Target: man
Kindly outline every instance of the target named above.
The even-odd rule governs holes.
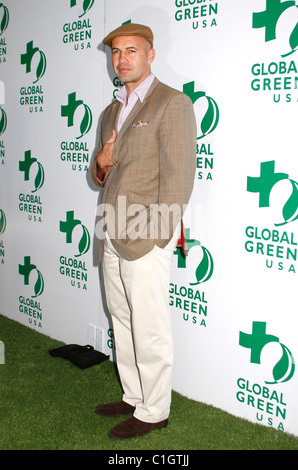
[[[132,416],[109,430],[109,437],[123,439],[142,435],[167,425],[170,410],[171,394],[171,377],[173,353],[168,295],[170,277],[171,259],[181,232],[181,217],[192,192],[195,169],[196,143],[196,126],[192,103],[186,95],[159,82],[151,72],[151,65],[155,56],[152,30],[146,26],[134,24],[125,24],[109,34],[102,42],[111,48],[113,68],[120,81],[124,83],[114,102],[103,112],[101,128],[102,147],[92,165],[91,171],[94,182],[103,189],[101,208],[106,208],[104,221],[105,235],[99,242],[99,259],[102,263],[107,304],[113,323],[117,365],[124,394],[120,402],[100,405],[95,409],[98,414],[106,416]]]

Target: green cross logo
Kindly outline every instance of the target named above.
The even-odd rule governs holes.
[[[9,12],[6,6],[5,7],[3,3],[0,3],[0,12],[3,8],[3,11],[0,15],[2,15],[2,18],[0,20],[0,37],[6,29],[7,29],[9,21]]]
[[[199,101],[198,106],[205,100],[207,100],[208,107],[206,112],[203,117],[200,124],[201,135],[196,139],[198,140],[213,132],[218,125],[219,117],[219,109],[217,104],[214,99],[206,95],[206,93],[201,91],[194,91],[195,85],[195,81],[183,84],[183,92],[192,100],[193,104],[197,101]]]
[[[74,116],[77,109],[81,106],[84,108],[84,115],[81,122],[80,127],[81,136],[76,137],[76,139],[80,139],[84,135],[88,133],[91,127],[92,123],[92,114],[90,108],[85,104],[84,104],[82,100],[76,100],[76,91],[68,95],[68,104],[61,106],[61,117],[67,117],[67,126],[71,128],[74,124]]]
[[[33,297],[33,298],[39,296],[43,293],[44,287],[44,282],[43,277],[41,273],[37,268],[36,265],[32,264],[30,256],[25,256],[24,259],[24,264],[22,265],[19,264],[19,274],[23,276],[24,276],[24,285],[29,285],[29,281],[32,271],[36,271],[37,275],[37,279],[34,286],[34,295],[30,296]]]
[[[6,217],[4,212],[1,208],[0,211],[0,235],[5,232],[6,226]]]
[[[84,16],[86,12],[90,10],[92,8],[94,1],[95,0],[84,0],[83,5],[83,13],[80,15],[78,16],[80,17]],[[71,8],[77,5],[77,0],[70,0],[70,6]]]
[[[187,247],[189,251],[195,246],[200,246],[202,251],[203,255],[202,259],[197,267],[195,275],[196,275],[197,282],[193,283],[190,283],[190,285],[196,285],[200,284],[209,280],[213,273],[214,267],[213,259],[209,251],[197,240],[189,238],[190,234],[190,229],[185,229],[185,235]],[[173,254],[177,255],[177,264],[178,268],[186,268],[186,260],[187,258],[181,247],[178,247]]]
[[[275,384],[289,381],[293,377],[295,370],[295,363],[291,352],[285,345],[280,342],[278,337],[266,333],[266,322],[253,322],[251,335],[240,331],[239,338],[239,345],[245,348],[250,349],[251,353],[250,359],[250,363],[257,364],[261,364],[261,354],[265,346],[270,343],[274,342],[280,345],[282,352],[282,356],[273,369],[273,375],[274,381],[272,382],[264,381],[268,384]]]
[[[39,62],[36,69],[35,74],[36,72],[36,80],[32,83],[36,83],[44,74],[46,70],[46,58],[44,53],[37,47],[33,47],[33,41],[27,43],[26,48],[26,53],[22,54],[21,55],[21,64],[26,66],[26,73],[30,73],[31,71],[31,66],[33,57],[35,54],[39,54]]]
[[[275,172],[275,161],[270,161],[266,162],[262,162],[260,166],[260,177],[247,177],[247,192],[259,193],[259,207],[261,208],[270,206],[270,194],[274,186],[279,182],[286,179],[291,185],[292,193],[288,200],[284,205],[282,213],[284,220],[283,222],[274,224],[277,226],[284,225],[298,219],[297,209],[298,211],[298,183],[290,178],[288,174]]]
[[[75,255],[76,257],[80,256],[84,254],[89,250],[90,244],[90,236],[88,231],[86,227],[82,224],[80,220],[74,218],[74,211],[67,211],[66,214],[66,221],[60,221],[60,232],[66,234],[66,243],[72,243],[72,237],[75,227],[80,226],[82,230],[82,235],[78,247],[79,253]]]
[[[42,165],[38,162],[36,158],[31,157],[31,151],[29,150],[25,152],[25,156],[24,161],[19,161],[19,171],[24,172],[24,179],[25,181],[29,181],[29,177],[30,169],[34,163],[36,163],[38,168],[36,176],[34,181],[34,185],[35,189],[34,189],[30,192],[35,192],[43,186],[44,180],[44,170]]]
[[[290,7],[294,7],[298,8],[295,1],[291,0],[288,0],[281,2],[281,0],[266,0],[266,10],[261,12],[257,12],[253,13],[252,28],[265,28],[265,42],[271,41],[276,39],[276,31],[277,23],[282,14]],[[289,42],[291,49],[292,50],[281,56],[284,57],[291,54],[296,51],[298,44],[298,22],[290,35]]]

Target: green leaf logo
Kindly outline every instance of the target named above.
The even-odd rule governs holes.
[[[200,246],[203,252],[203,256],[201,261],[196,270],[196,276],[197,282],[193,283],[190,283],[190,285],[196,285],[200,284],[209,280],[213,273],[214,266],[213,259],[210,252],[204,246]]]
[[[4,233],[4,232],[6,228],[6,217],[4,211],[0,209],[0,234]]]
[[[298,23],[297,23],[294,29],[291,34],[289,41],[290,46],[292,50],[291,53],[293,53],[296,49],[298,45]]]
[[[84,254],[89,250],[90,244],[90,237],[89,233],[87,229],[84,225],[81,225],[83,232],[83,233],[78,246],[79,250],[79,254],[75,255],[76,257],[80,256]]]
[[[89,132],[90,129],[92,124],[92,114],[90,109],[85,103],[84,105],[85,111],[84,116],[81,122],[80,126],[80,130],[81,134],[77,139],[81,138],[84,135]]]
[[[35,270],[37,271],[37,280],[34,287],[34,294],[36,295],[32,295],[33,298],[39,296],[43,293],[44,289],[44,282],[43,277],[39,270]]]
[[[282,214],[283,214],[284,221],[274,225],[276,226],[280,226],[294,221],[297,220],[298,216],[297,209],[298,211],[298,183],[293,180],[289,179],[290,182],[292,186],[292,193],[288,200],[284,205]]]
[[[3,8],[3,15],[0,24],[0,37],[7,28],[9,21],[9,12],[6,6],[3,5],[3,3],[0,3],[0,8]]]
[[[45,174],[44,176],[44,170],[42,165],[38,162],[37,161],[38,169],[37,174],[34,181],[35,189],[31,191],[34,192],[35,192],[43,186]]]
[[[44,74],[46,69],[46,58],[45,54],[41,51],[39,51],[40,55],[40,59],[37,67],[36,74],[36,80],[32,83],[36,83]]]
[[[90,10],[93,5],[94,1],[95,0],[84,0],[83,3],[83,13],[78,17],[80,18],[85,15],[86,12]],[[71,8],[77,5],[77,0],[70,0],[70,6]]]
[[[274,382],[264,382],[270,384],[275,384],[289,381],[294,374],[295,370],[295,364],[293,356],[289,349],[283,344],[279,343],[282,349],[283,354],[281,358],[275,366],[273,370],[273,374]]]
[[[84,0],[83,4],[83,8],[84,12],[78,17],[81,17],[88,11],[92,8],[94,1],[95,0]]]
[[[202,134],[198,139],[198,140],[204,137],[214,131],[214,130],[217,126],[219,119],[219,110],[217,105],[215,101],[210,97],[206,96],[206,97],[208,104],[208,108],[201,122],[201,130]]]
[[[7,125],[7,116],[5,112],[1,107],[0,109],[0,135],[1,135],[5,132]]]

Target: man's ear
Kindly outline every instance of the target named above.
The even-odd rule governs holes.
[[[150,65],[154,60],[155,56],[155,51],[152,47],[149,51],[148,58],[149,56],[149,61]]]

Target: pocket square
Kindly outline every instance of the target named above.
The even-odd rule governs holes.
[[[141,127],[146,126],[148,126],[148,122],[146,122],[140,121],[136,123],[131,126],[132,129]]]

